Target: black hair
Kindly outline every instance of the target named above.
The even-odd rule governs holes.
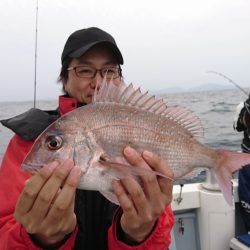
[[[66,94],[65,88],[64,86],[64,82],[68,80],[68,68],[73,58],[68,57],[63,60],[62,65],[59,76],[57,80],[58,83],[62,82],[62,91]]]

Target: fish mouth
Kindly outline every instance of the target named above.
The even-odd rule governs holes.
[[[39,169],[43,167],[43,164],[41,163],[36,163],[24,162],[26,163],[22,163],[20,167],[20,168],[26,172],[31,173],[31,174],[36,173]]]
[[[32,163],[28,162],[26,163],[22,163],[21,168],[25,167],[23,168],[28,167],[33,167],[37,168],[38,167],[42,167],[43,164],[41,163]]]

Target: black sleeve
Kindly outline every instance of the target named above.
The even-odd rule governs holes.
[[[237,121],[237,125],[236,125],[235,129],[240,132],[245,130],[246,129],[246,125],[244,121],[245,117],[246,111],[245,107],[243,107],[240,113]]]
[[[248,98],[244,103],[244,105],[239,114],[237,122],[234,126],[235,129],[240,132],[242,131],[246,131],[250,130],[250,98]]]
[[[24,113],[21,114],[11,118],[5,120],[1,120],[2,125],[12,130],[12,131],[26,140],[31,140],[36,139],[37,136],[53,122],[60,117],[57,110],[53,111],[43,111],[39,109],[32,108]]]
[[[249,133],[250,129],[250,99],[248,99],[244,104],[244,109],[245,111],[243,115],[243,122],[245,127],[245,131],[246,129]]]

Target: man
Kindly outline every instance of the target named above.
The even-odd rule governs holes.
[[[250,177],[250,165],[239,170],[239,173],[238,192],[243,219],[245,227],[245,232],[249,232],[250,230],[250,181],[249,183]],[[238,105],[236,111],[235,119],[234,124],[234,129],[235,129],[240,132],[243,131],[244,133],[242,142],[241,147],[243,152],[248,153],[250,153],[250,98],[248,98],[243,104],[243,102]]]
[[[158,179],[154,176],[148,177],[143,177],[143,188],[131,177],[113,183],[114,191],[120,204],[120,208],[111,203],[97,192],[81,190],[76,190],[80,177],[81,169],[73,164],[72,160],[66,160],[62,162],[53,162],[44,166],[39,173],[31,177],[27,174],[20,171],[19,166],[32,145],[36,137],[52,122],[60,116],[80,106],[90,103],[96,87],[102,81],[104,76],[112,78],[115,84],[119,84],[122,77],[121,68],[123,61],[122,55],[111,35],[100,29],[92,27],[87,29],[79,30],[70,35],[65,45],[62,55],[62,66],[59,79],[63,85],[64,96],[60,96],[58,110],[49,112],[33,109],[17,117],[1,122],[6,126],[12,129],[16,134],[10,142],[4,157],[0,173],[0,200],[4,202],[0,209],[0,249],[40,249],[39,247],[47,249],[108,249],[112,250],[121,249],[166,249],[170,243],[170,234],[174,221],[170,205],[172,198],[172,181],[167,179]],[[141,154],[128,146],[123,153],[128,162],[136,167],[152,169],[172,178],[172,173],[165,162],[157,156],[146,151]]]

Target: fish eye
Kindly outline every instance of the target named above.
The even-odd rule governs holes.
[[[63,141],[61,137],[59,136],[50,136],[48,137],[47,137],[46,141],[46,145],[49,150],[56,150],[62,147],[63,143]]]

